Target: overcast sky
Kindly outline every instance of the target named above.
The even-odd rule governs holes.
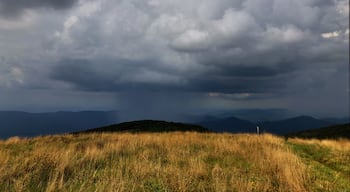
[[[137,118],[170,116],[174,114],[191,113],[206,113],[247,108],[280,108],[296,111],[301,114],[324,116],[347,116],[349,106],[349,0],[175,0],[16,0],[0,0],[0,110],[44,111],[71,110],[119,110],[129,117]]]

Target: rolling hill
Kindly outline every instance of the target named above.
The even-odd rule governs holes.
[[[252,133],[256,132],[256,125],[249,121],[241,119],[234,117],[227,117],[229,118],[217,119],[209,121],[204,121],[196,123],[197,124],[207,128],[212,131],[218,132],[241,133]]]
[[[266,132],[267,132],[280,135],[284,135],[289,133],[301,131],[311,129],[323,127],[332,125],[332,123],[322,120],[320,120],[310,116],[299,116],[297,117],[296,117],[278,121],[266,122],[259,123],[260,128]]]
[[[225,118],[199,122],[195,124],[197,124],[207,128],[212,131],[218,132],[241,133],[255,133],[257,124],[259,126],[261,131],[279,135],[283,135],[294,132],[318,128],[333,125],[335,124],[324,120],[317,119],[313,117],[309,116],[299,116],[282,120],[274,121],[268,121],[255,124],[253,122],[238,118],[233,116],[231,117]]]
[[[346,138],[350,139],[350,123],[346,124],[326,127],[315,129],[307,130],[289,134],[286,136],[290,137],[307,138],[327,139],[331,139]]]
[[[102,132],[130,132],[134,133],[141,132],[163,132],[184,131],[206,132],[209,132],[209,130],[200,126],[196,125],[180,123],[162,121],[150,120],[143,120],[139,121],[134,121],[121,123],[98,128],[90,129],[83,131],[79,132],[81,133]]]
[[[334,124],[345,124],[350,123],[350,117],[344,117],[342,118],[324,118],[320,119],[322,120],[333,123]]]
[[[295,116],[296,114],[287,110],[283,109],[238,109],[227,113],[225,116],[228,117],[232,116],[241,119],[247,120],[253,122],[253,123],[265,121],[275,121],[289,118]]]

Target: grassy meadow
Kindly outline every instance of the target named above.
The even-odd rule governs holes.
[[[292,139],[286,140],[272,135],[226,134],[183,132],[173,133],[142,133],[138,134],[122,133],[97,133],[73,135],[59,135],[22,139],[14,137],[4,141],[0,141],[0,191],[130,191],[262,191],[300,192],[307,191],[318,191],[343,192],[350,191],[350,140],[310,140]]]

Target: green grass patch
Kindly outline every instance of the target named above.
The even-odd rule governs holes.
[[[350,182],[349,173],[343,170],[349,170],[350,162],[343,162],[336,159],[331,149],[324,146],[319,145],[315,144],[303,144],[290,142],[286,142],[291,148],[303,161],[307,165],[310,170],[310,176],[308,184],[313,191],[317,191],[322,192],[326,191],[333,192],[350,192]]]

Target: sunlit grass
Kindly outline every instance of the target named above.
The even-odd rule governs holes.
[[[309,167],[310,175],[309,181],[312,185],[311,186],[312,191],[327,191],[331,192],[336,191],[350,191],[350,141],[345,139],[335,140],[319,140],[313,139],[309,140],[297,139],[292,139],[288,144],[292,147],[295,152],[300,156],[305,164]]]
[[[0,191],[299,191],[347,191],[350,182],[348,170],[350,162],[348,148],[339,148],[340,143],[348,145],[348,141],[338,141],[330,142],[300,140],[294,139],[287,142],[280,138],[268,134],[259,136],[255,135],[243,134],[183,133],[177,133],[111,134],[94,134],[49,136],[30,139],[13,138],[0,142]],[[321,163],[325,159],[327,163]]]

